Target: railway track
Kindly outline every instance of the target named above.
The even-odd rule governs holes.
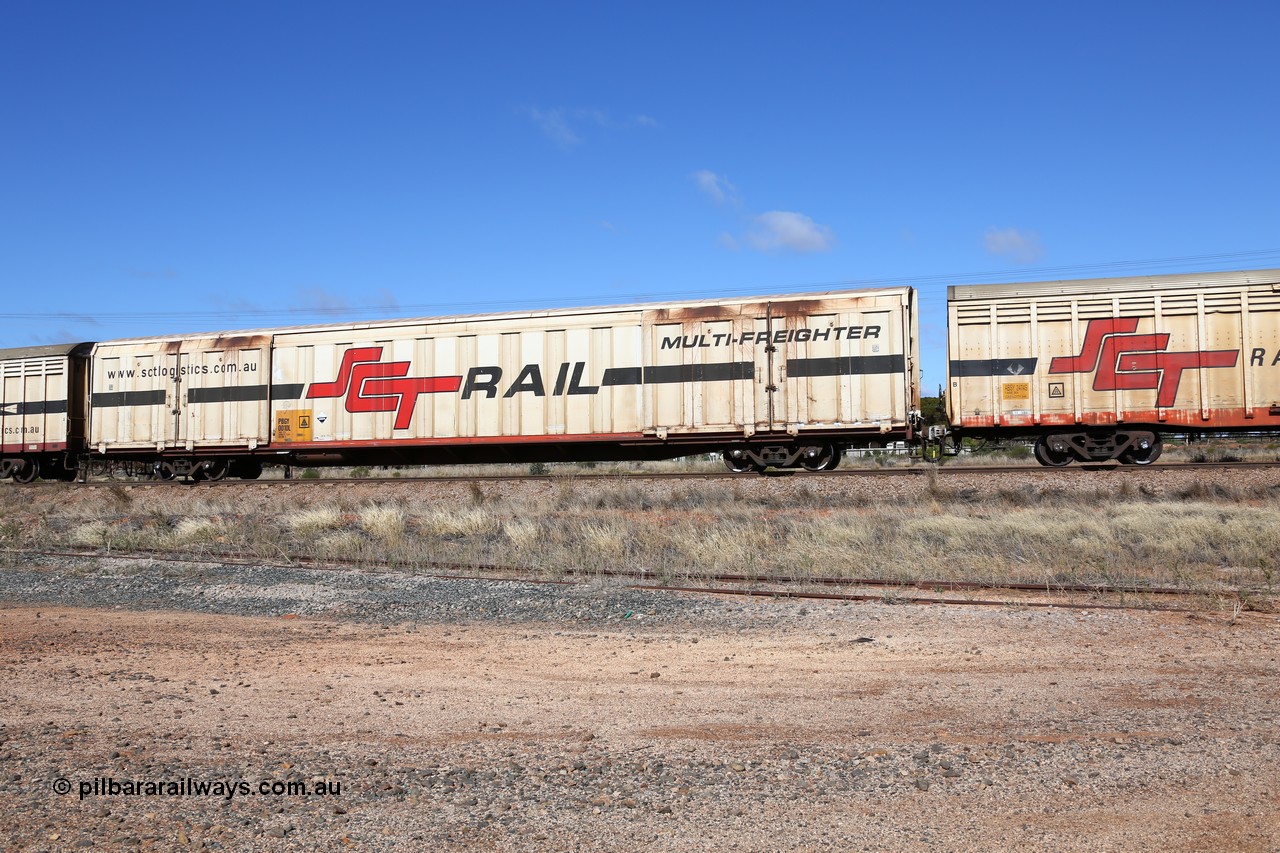
[[[107,488],[118,486],[151,488],[181,485],[232,489],[264,485],[303,488],[327,487],[332,485],[485,482],[535,482],[704,481],[749,482],[772,479],[823,480],[898,477],[940,477],[1018,475],[1034,474],[1051,478],[1062,476],[1077,478],[1100,472],[1136,475],[1148,472],[1175,471],[1248,471],[1280,468],[1280,461],[1243,461],[1239,462],[1173,462],[1142,466],[1130,466],[1111,463],[1052,468],[1029,465],[915,465],[910,467],[846,468],[828,472],[770,471],[763,474],[737,474],[727,471],[675,472],[589,472],[530,474],[472,474],[426,475],[410,477],[310,478],[242,480],[232,479],[195,483],[144,478],[97,478],[73,486],[80,488]],[[66,488],[69,484],[53,481],[38,481],[21,487],[5,483],[14,488]]]
[[[285,555],[281,558],[257,560],[230,553],[205,552],[197,556],[178,556],[168,553],[141,550],[105,553],[90,549],[53,550],[39,549],[4,549],[0,551],[11,558],[144,560],[155,563],[229,565],[324,571],[410,571],[436,579],[564,585],[581,585],[607,579],[637,590],[760,598],[858,602],[877,601],[900,604],[1048,608],[1088,610],[1149,610],[1191,612],[1203,610],[1205,600],[1216,599],[1235,606],[1262,591],[1228,589],[1198,590],[1184,588],[1105,585],[1008,583],[998,584],[948,580],[907,580],[887,578],[812,577],[780,575],[710,574],[691,579],[688,583],[659,582],[655,573],[611,570],[563,571],[563,578],[550,578],[513,566],[427,562],[412,566],[368,559],[357,565],[327,562],[300,555]],[[964,594],[950,597],[939,597],[944,592]]]

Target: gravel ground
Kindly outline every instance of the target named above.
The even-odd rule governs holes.
[[[543,584],[461,578],[442,578],[400,573],[173,562],[146,559],[61,556],[6,569],[0,577],[0,600],[31,603],[52,602],[75,607],[174,610],[183,612],[251,616],[320,616],[385,625],[483,620],[508,622],[553,621],[586,624],[604,624],[632,619],[651,623],[704,618],[731,608],[720,600],[657,595],[616,584]]]
[[[0,834],[12,849],[146,848],[611,850],[615,849],[1280,850],[1276,659],[1280,625],[1274,616],[998,609],[730,600],[635,591],[613,585],[563,586],[425,578],[396,574],[71,558],[0,568]],[[272,793],[271,783],[304,783],[308,794]]]

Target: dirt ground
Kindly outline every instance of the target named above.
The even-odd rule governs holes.
[[[106,845],[161,849],[800,849],[1275,851],[1280,848],[1278,625],[1275,616],[1051,610],[766,602],[740,611],[741,620],[576,625],[490,622],[384,625],[342,620],[0,605],[0,835],[11,849],[73,849]],[[755,618],[758,608],[790,608],[786,620]]]

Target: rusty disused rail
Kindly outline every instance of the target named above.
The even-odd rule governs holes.
[[[730,595],[763,598],[821,600],[834,601],[889,601],[896,604],[927,604],[973,606],[1024,607],[1053,609],[1102,610],[1140,610],[1170,612],[1194,612],[1195,608],[1135,603],[1109,604],[1093,602],[979,599],[948,599],[920,596],[894,596],[888,599],[882,594],[828,593],[779,590],[752,590],[711,587],[696,587],[631,584],[632,589],[703,594]]]
[[[158,562],[295,568],[302,566],[315,570],[360,571],[371,564],[383,569],[428,571],[427,577],[448,580],[476,580],[564,585],[576,585],[602,577],[624,582],[630,589],[775,599],[799,599],[837,601],[878,601],[894,603],[1082,609],[1153,610],[1191,612],[1201,608],[1154,604],[1144,600],[1128,601],[1127,597],[1217,598],[1237,602],[1260,592],[1229,589],[1205,590],[1164,587],[1064,584],[993,583],[865,578],[851,578],[718,574],[698,579],[715,587],[652,582],[654,573],[610,570],[567,570],[563,575],[571,580],[533,577],[520,567],[433,562],[418,564],[395,564],[390,561],[364,560],[355,565],[319,561],[313,557],[284,555],[285,562],[246,559],[237,555],[206,552],[199,556],[179,556],[142,550],[105,553],[90,549],[75,550],[5,549],[1,553],[31,557],[142,559]],[[1016,598],[945,598],[899,592],[905,589],[1016,593]],[[838,592],[777,588],[802,584],[850,589],[869,586],[882,592]],[[1087,602],[1064,600],[1061,596],[1082,595],[1119,599],[1119,603],[1094,600]],[[1030,593],[1049,600],[1031,599]]]

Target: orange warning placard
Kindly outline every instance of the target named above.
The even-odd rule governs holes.
[[[1030,386],[1029,382],[1009,382],[1002,385],[1002,399],[1006,401],[1025,401],[1030,399]]]
[[[312,410],[283,410],[276,412],[275,417],[274,437],[277,442],[306,442],[312,440]]]

